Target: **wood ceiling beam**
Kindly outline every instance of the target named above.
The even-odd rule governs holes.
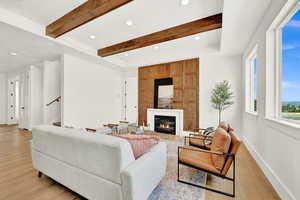
[[[168,41],[173,40],[192,35],[217,29],[222,28],[222,13],[215,15],[201,19],[197,20],[184,24],[164,30],[147,35],[114,45],[100,49],[98,51],[98,55],[104,57],[132,50],[149,46]]]
[[[52,38],[56,38],[90,21],[103,15],[124,5],[134,0],[88,0],[87,2],[81,5],[57,20],[50,24],[46,27],[46,35],[52,37]]]

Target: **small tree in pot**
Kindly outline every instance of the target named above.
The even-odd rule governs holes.
[[[212,90],[211,100],[213,108],[217,109],[219,112],[219,125],[221,121],[221,117],[222,111],[223,111],[228,108],[235,103],[232,101],[233,97],[234,97],[232,92],[231,91],[230,84],[229,82],[224,80],[223,82],[218,83],[213,91]]]

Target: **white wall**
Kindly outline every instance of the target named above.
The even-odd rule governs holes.
[[[54,122],[61,122],[61,104],[60,102],[56,102],[50,105],[51,106],[47,106],[45,105],[49,103],[58,97],[61,96],[61,73],[62,67],[61,62],[62,61],[59,60],[55,61],[44,61],[43,66],[43,105],[44,113],[43,120],[44,124],[51,124]]]
[[[293,200],[300,199],[300,172],[299,168],[300,164],[300,158],[299,154],[300,150],[300,133],[299,129],[284,125],[277,122],[266,119],[266,105],[270,105],[271,102],[267,102],[266,92],[267,94],[266,80],[267,72],[266,68],[267,64],[266,56],[266,32],[273,21],[287,1],[286,7],[296,2],[295,0],[285,1],[287,0],[277,0],[272,2],[269,9],[248,46],[244,56],[244,63],[248,54],[256,44],[258,45],[257,64],[257,76],[258,94],[257,98],[258,110],[258,116],[245,113],[245,106],[243,106],[243,127],[244,141],[250,151],[281,197],[283,200],[295,199]],[[243,90],[245,95],[245,81],[243,81]],[[243,80],[245,80],[245,70],[243,70]],[[271,68],[276,66],[267,66]],[[242,102],[245,102],[244,97]],[[246,65],[242,68],[245,69]]]
[[[6,124],[6,117],[7,113],[6,108],[7,95],[6,88],[6,74],[0,74],[0,124]]]
[[[97,63],[93,63],[83,59],[69,55],[63,55],[63,67],[62,100],[62,121],[64,125],[78,127],[84,127],[96,128],[101,126],[106,123],[117,122],[121,119],[121,111],[122,99],[121,95],[123,75],[120,71],[101,65]]]
[[[241,102],[242,96],[241,75],[242,67],[242,56],[226,56],[218,54],[212,54],[210,55],[200,56],[200,88],[199,98],[200,104],[199,108],[200,127],[205,128],[211,126],[217,126],[218,122],[218,111],[213,108],[210,99],[211,93],[217,83],[227,79],[230,82],[232,91],[234,94],[234,104],[229,108],[223,112],[221,119],[231,124],[240,134],[241,126],[241,112],[242,106]]]
[[[29,129],[31,130],[34,126],[43,124],[43,77],[42,66],[31,66],[30,69],[30,116]]]

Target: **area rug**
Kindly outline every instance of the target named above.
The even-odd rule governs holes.
[[[166,175],[158,186],[157,186],[148,199],[149,200],[205,200],[205,193],[203,189],[191,186],[186,184],[180,183],[177,180],[177,147],[183,144],[182,143],[166,140],[161,140],[167,143],[168,150],[168,154],[167,169]],[[181,179],[197,184],[206,185],[206,173],[193,169],[181,165],[180,169]]]

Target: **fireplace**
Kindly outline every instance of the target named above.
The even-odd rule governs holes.
[[[176,135],[176,117],[174,116],[167,116],[155,115],[154,119],[155,125],[154,130],[157,132],[172,134]]]

